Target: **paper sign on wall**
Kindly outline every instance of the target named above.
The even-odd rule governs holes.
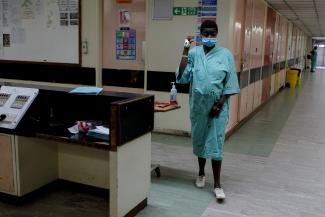
[[[130,26],[131,15],[130,14],[129,10],[124,9],[120,9],[119,12],[119,24],[120,30],[129,30]]]
[[[136,30],[117,30],[116,33],[116,56],[117,60],[136,60]]]

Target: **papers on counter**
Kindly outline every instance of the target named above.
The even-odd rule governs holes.
[[[92,137],[108,141],[109,139],[109,128],[102,126],[95,126],[97,127],[93,129],[89,129],[86,135]],[[84,132],[80,132],[80,130],[78,126],[78,124],[77,124],[73,126],[69,128],[68,127],[69,132],[73,134],[84,133],[86,132],[82,131]]]
[[[96,87],[86,86],[84,87],[78,87],[70,91],[69,93],[76,94],[91,94],[96,95],[100,93],[103,89],[104,88]]]
[[[103,126],[96,126],[96,128],[92,129],[89,130],[87,134],[87,136],[92,136],[90,137],[98,138],[104,140],[109,140],[109,128],[107,128]]]
[[[107,128],[103,126],[96,126],[96,128],[95,129],[91,129],[87,132],[93,132],[103,134],[109,135],[109,128]]]
[[[79,133],[78,125],[77,124],[73,126],[69,128],[68,127],[68,131],[73,134],[75,134]]]

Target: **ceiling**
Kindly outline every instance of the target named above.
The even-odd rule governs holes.
[[[272,8],[273,8],[282,15],[295,24],[306,33],[311,36],[316,37],[325,37],[325,0],[266,0]]]

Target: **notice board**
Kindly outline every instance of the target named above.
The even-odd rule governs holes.
[[[62,63],[75,64],[80,64],[80,13],[80,0],[0,0],[0,60],[38,62]]]

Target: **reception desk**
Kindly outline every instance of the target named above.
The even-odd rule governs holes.
[[[154,112],[154,96],[125,93],[104,92],[98,95],[79,95],[69,94],[70,89],[39,87],[32,86],[39,89],[38,95],[18,125],[15,129],[0,129],[0,197],[6,195],[17,198],[21,198],[32,193],[42,187],[57,180],[65,180],[72,182],[105,189],[109,189],[109,216],[114,217],[133,216],[147,205],[147,200],[150,186],[151,156],[151,132],[153,128]],[[110,131],[109,138],[102,140],[89,137],[82,133],[73,135],[66,129],[80,120],[88,120],[109,127]]]

